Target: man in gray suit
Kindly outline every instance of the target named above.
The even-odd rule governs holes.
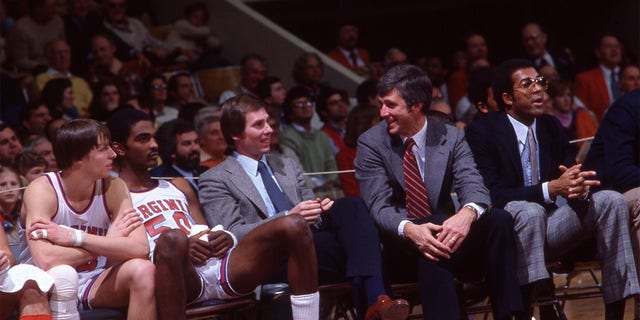
[[[292,159],[269,154],[272,130],[267,122],[268,116],[263,102],[249,95],[242,94],[225,101],[222,108],[221,129],[232,153],[225,161],[201,175],[199,184],[200,190],[199,196],[207,222],[211,225],[221,225],[241,239],[251,230],[266,222],[286,215],[299,214],[307,221],[312,230],[317,255],[320,284],[347,277],[363,287],[368,307],[365,319],[405,319],[409,310],[407,301],[400,299],[392,300],[386,295],[382,280],[380,245],[377,231],[362,200],[354,197],[343,198],[335,201],[317,198],[307,186],[300,168]],[[283,281],[283,276],[276,276],[274,280]],[[363,307],[359,316],[365,315]]]
[[[384,258],[396,280],[408,280],[404,276],[411,275],[420,282],[422,307],[425,319],[461,319],[453,277],[463,280],[476,280],[484,276],[488,281],[494,319],[510,319],[514,311],[521,309],[521,302],[515,269],[515,240],[511,216],[502,210],[491,209],[489,194],[477,170],[463,132],[434,118],[425,115],[431,101],[432,84],[424,71],[412,65],[400,65],[389,70],[379,79],[378,90],[382,106],[379,114],[384,120],[363,134],[359,140],[355,165],[361,193],[383,235]],[[450,192],[453,187],[462,206],[456,213]]]

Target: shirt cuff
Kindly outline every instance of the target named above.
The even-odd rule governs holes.
[[[543,196],[544,198],[545,203],[549,204],[554,202],[549,193],[548,187],[548,183],[550,182],[544,182],[542,185]]]
[[[466,203],[463,207],[468,205],[473,207],[476,209],[477,213],[477,218],[478,220],[481,216],[486,210],[486,208],[475,203]]]
[[[407,220],[402,220],[399,225],[397,231],[399,236],[403,238],[404,238],[404,226],[411,221]]]

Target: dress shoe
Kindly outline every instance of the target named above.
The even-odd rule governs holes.
[[[409,311],[409,305],[407,301],[403,299],[398,299],[394,300],[390,299],[388,295],[380,295],[376,303],[369,307],[365,315],[365,320],[403,320],[407,318]]]

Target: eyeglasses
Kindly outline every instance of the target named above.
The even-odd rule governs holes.
[[[114,3],[113,2],[108,4],[108,8],[112,9],[117,8],[126,8],[127,6],[128,5],[124,2],[122,2]]]
[[[163,83],[161,84],[154,84],[153,87],[154,90],[166,89],[167,87],[167,85]]]
[[[521,80],[520,83],[520,88],[530,91],[534,90],[534,86],[535,84],[539,85],[545,92],[548,88],[548,81],[543,77],[541,76],[534,79],[529,78]]]
[[[314,103],[311,101],[301,101],[293,103],[293,106],[297,108],[313,107]]]

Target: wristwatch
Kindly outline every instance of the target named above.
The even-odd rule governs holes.
[[[469,204],[465,205],[464,208],[466,208],[470,210],[475,213],[476,217],[478,216],[478,210],[473,206]]]

